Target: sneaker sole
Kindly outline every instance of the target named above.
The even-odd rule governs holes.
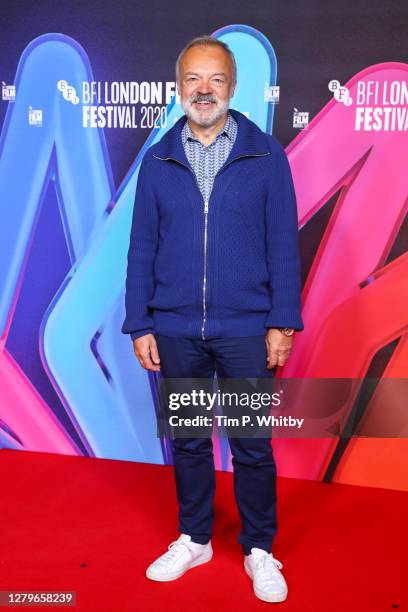
[[[146,570],[146,577],[152,580],[161,582],[165,582],[175,580],[179,578],[185,574],[190,569],[206,563],[210,561],[213,556],[213,552],[211,555],[200,558],[196,560],[189,565],[184,569],[180,571],[169,574],[155,575]]]
[[[285,601],[287,599],[288,591],[282,595],[272,595],[263,593],[256,589],[253,584],[253,589],[256,596],[263,601],[271,603],[277,603]],[[253,582],[253,577],[251,572],[245,563],[244,568],[247,574]]]

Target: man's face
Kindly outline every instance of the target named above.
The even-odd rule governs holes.
[[[189,49],[182,57],[179,67],[179,79],[177,83],[182,108],[189,119],[203,127],[210,127],[216,124],[228,108],[230,99],[234,93],[235,85],[233,81],[233,67],[228,53],[219,46],[196,46]]]

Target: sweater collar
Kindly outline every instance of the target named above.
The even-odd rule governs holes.
[[[230,108],[228,109],[232,116],[237,121],[238,127],[237,136],[229,156],[230,160],[243,156],[260,155],[264,155],[270,153],[265,133],[253,122],[246,117],[242,112]],[[169,158],[188,166],[188,161],[183,147],[181,135],[182,130],[187,118],[185,113],[164,135],[154,148],[153,155],[157,157],[167,159]]]

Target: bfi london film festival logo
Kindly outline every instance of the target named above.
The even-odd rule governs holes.
[[[293,117],[293,122],[292,127],[296,129],[301,129],[303,130],[308,129],[309,121],[309,112],[301,111],[300,111],[296,108],[294,108]]]
[[[86,128],[142,128],[163,127],[167,125],[167,107],[175,97],[175,102],[180,103],[180,99],[176,90],[176,83],[172,81],[166,82],[156,82],[116,81],[112,82],[104,81],[82,81],[79,93],[64,80],[59,80],[57,86],[65,100],[75,105],[81,102],[82,126]]]
[[[60,80],[57,84],[57,88],[62,94],[64,99],[70,102],[76,106],[79,102],[79,98],[76,91],[74,87],[69,85],[65,80]]]
[[[356,87],[354,125],[355,131],[408,131],[408,85],[406,81],[362,80],[357,82]],[[331,80],[328,86],[337,101],[347,106],[351,105],[353,101],[347,87],[340,85],[339,81]]]
[[[33,109],[33,107],[29,105],[28,119],[29,125],[37,127],[41,127],[42,125],[43,116],[42,111],[41,109]]]
[[[280,86],[272,85],[272,86],[265,82],[264,91],[264,100],[265,102],[269,102],[274,104],[278,104],[279,103],[280,93]]]
[[[15,100],[16,94],[16,90],[15,85],[7,85],[3,80],[2,82],[2,100],[5,101],[14,102]]]
[[[328,88],[333,94],[334,99],[339,102],[344,104],[345,106],[349,106],[352,104],[352,100],[349,89],[345,86],[341,86],[340,81],[333,79],[328,83]]]
[[[355,131],[382,131],[380,132],[397,131],[402,132],[408,130],[408,84],[406,80],[397,81],[371,80],[357,81],[355,124]]]

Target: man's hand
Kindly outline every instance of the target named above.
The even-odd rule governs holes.
[[[153,334],[147,334],[133,340],[134,352],[139,361],[140,365],[147,370],[160,371],[160,360],[156,340]]]
[[[273,328],[269,328],[265,338],[267,349],[267,369],[272,369],[276,366],[284,366],[290,354],[293,342],[293,336],[286,336],[277,329]]]

